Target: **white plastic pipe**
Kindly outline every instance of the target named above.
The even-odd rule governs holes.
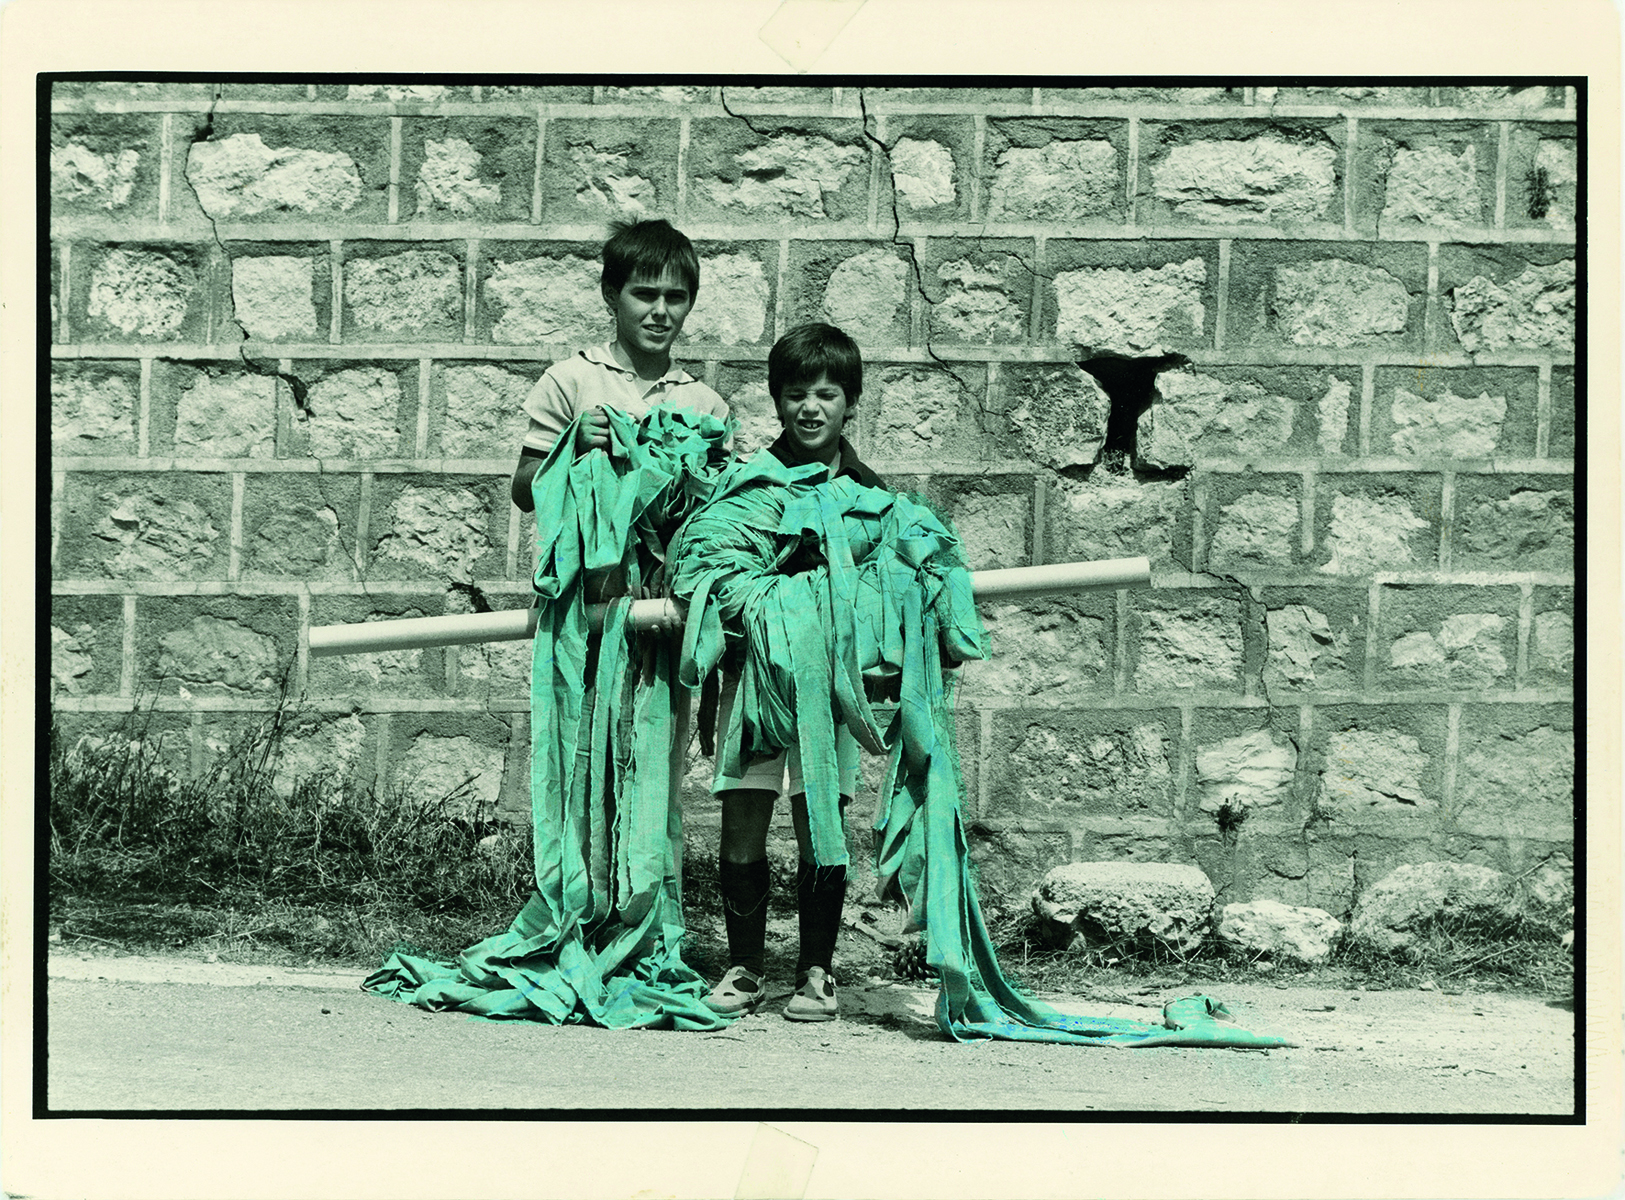
[[[527,640],[534,636],[539,610],[535,608],[311,627],[308,648],[314,657],[510,640]],[[972,593],[980,600],[1144,586],[1151,582],[1147,557],[972,572]],[[628,618],[633,629],[647,629],[663,623],[682,620],[680,608],[670,599],[633,600]],[[591,605],[587,611],[592,628],[601,627],[606,605]]]

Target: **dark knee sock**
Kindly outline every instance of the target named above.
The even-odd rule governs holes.
[[[798,867],[797,892],[800,940],[797,975],[802,976],[811,966],[817,966],[832,974],[832,960],[838,934],[846,889],[847,873],[845,866],[820,866],[801,860]]]
[[[769,861],[765,859],[743,864],[719,860],[719,889],[722,897],[729,948],[729,966],[744,966],[761,976],[765,969],[765,938],[770,877]]]

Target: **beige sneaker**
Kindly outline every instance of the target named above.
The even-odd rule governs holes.
[[[787,1019],[801,1021],[828,1021],[838,1018],[838,1005],[835,981],[821,967],[811,967],[801,981],[783,1013]]]
[[[741,964],[730,968],[705,1001],[707,1006],[718,1013],[727,1014],[750,1013],[760,1003],[765,994],[764,978]]]

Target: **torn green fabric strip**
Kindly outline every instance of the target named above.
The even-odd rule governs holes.
[[[687,738],[683,700],[728,658],[739,663],[738,697],[715,750],[731,774],[748,758],[799,745],[815,861],[845,865],[835,735],[842,725],[870,752],[890,755],[875,826],[875,867],[887,893],[905,905],[941,981],[935,1019],[946,1036],[1119,1045],[1285,1045],[1214,1021],[1222,1007],[1201,997],[1171,1005],[1163,1025],[1064,1015],[1017,992],[1003,976],[981,915],[970,871],[946,664],[988,655],[958,536],[927,504],[830,474],[822,465],[787,467],[768,453],[727,465],[721,447],[726,430],[712,419],[658,409],[640,426],[611,411],[612,452],[574,459],[556,449],[536,476],[539,620],[532,678],[532,795],[537,891],[508,932],[466,950],[456,964],[393,955],[365,986],[423,1006],[539,1020],[712,1029],[727,1022],[702,1005],[706,987],[681,960],[680,815],[671,783],[672,738]],[[591,689],[583,684],[589,656],[583,583],[588,574],[620,571],[633,592],[677,521],[664,563],[664,588],[687,607],[681,642],[631,634],[619,603],[605,622]]]

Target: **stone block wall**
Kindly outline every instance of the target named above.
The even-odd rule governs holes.
[[[1268,897],[1345,912],[1359,889],[1400,863],[1447,858],[1517,871],[1572,851],[1578,98],[1568,86],[926,88],[288,83],[58,83],[51,112],[52,664],[55,716],[69,732],[105,729],[136,705],[155,708],[148,733],[178,770],[198,770],[287,685],[304,702],[280,779],[330,769],[430,798],[471,779],[478,801],[516,818],[527,811],[528,646],[504,644],[310,660],[309,626],[528,604],[533,526],[507,499],[527,388],[548,363],[605,334],[595,258],[610,215],[668,215],[698,243],[704,276],[679,357],[734,405],[746,449],[774,435],[764,362],[775,336],[804,319],[830,319],[856,334],[868,362],[853,438],[879,471],[953,515],[979,568],[1148,554],[1152,588],[983,606],[996,657],[964,668],[958,722],[972,844],[988,899],[1020,894],[1047,868],[1074,857],[1200,863],[1226,902]],[[687,809],[692,853],[714,843],[718,815],[695,761]],[[1079,362],[1161,357],[1150,391]]]

